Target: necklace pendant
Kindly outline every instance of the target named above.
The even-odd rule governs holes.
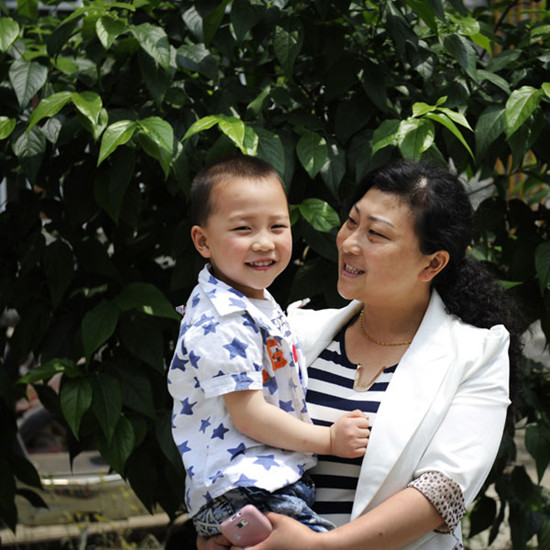
[[[362,365],[358,363],[354,379],[353,390],[357,392],[366,392],[371,388],[378,377],[385,368],[384,366],[369,379],[368,377],[366,381],[363,381],[364,375],[365,373]]]

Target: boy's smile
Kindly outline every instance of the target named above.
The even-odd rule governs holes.
[[[287,200],[280,182],[275,178],[255,180],[234,177],[229,180],[217,183],[211,192],[212,210],[205,225],[192,227],[192,236],[195,246],[202,256],[210,260],[215,276],[249,297],[263,299],[264,291],[286,267],[291,259],[292,241]]]

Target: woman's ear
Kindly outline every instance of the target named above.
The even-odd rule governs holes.
[[[194,225],[191,229],[191,237],[194,245],[198,252],[205,258],[210,258],[210,252],[208,244],[207,234],[203,227],[198,225]]]
[[[429,255],[428,256],[429,263],[423,270],[420,274],[420,279],[425,282],[429,282],[439,273],[443,270],[448,263],[450,258],[449,253],[445,250],[441,250]]]

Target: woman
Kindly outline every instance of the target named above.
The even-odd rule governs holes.
[[[362,409],[371,419],[371,434],[365,457],[359,464],[323,456],[312,473],[317,486],[316,510],[339,525],[335,530],[319,535],[288,518],[269,513],[274,529],[271,536],[252,550],[418,548],[428,550],[461,548],[460,520],[487,477],[499,447],[508,408],[510,367],[515,371],[521,354],[514,313],[503,291],[465,252],[471,241],[472,207],[461,183],[446,170],[426,164],[399,160],[368,174],[358,186],[347,218],[338,235],[339,267],[338,292],[352,303],[342,310],[309,311],[293,308],[288,315],[301,338],[310,365],[307,399],[310,414],[315,423],[330,423],[345,410]]]

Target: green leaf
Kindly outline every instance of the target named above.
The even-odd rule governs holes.
[[[492,55],[492,42],[491,38],[481,33],[477,33],[470,36],[471,40],[478,46],[484,49],[490,55]]]
[[[96,33],[101,43],[105,49],[109,49],[117,38],[128,29],[127,25],[122,21],[109,16],[102,16],[96,22]]]
[[[246,36],[249,31],[261,20],[264,13],[265,13],[266,7],[262,4],[247,0],[234,0],[231,7],[230,19],[237,42],[241,42]]]
[[[509,84],[505,79],[495,73],[483,70],[478,70],[477,73],[478,78],[480,81],[487,80],[502,90],[509,95],[511,92]]]
[[[13,19],[9,17],[0,17],[0,52],[6,53],[8,50],[19,36],[20,28],[17,22]]]
[[[467,129],[472,130],[472,129],[466,118],[463,114],[444,107],[438,107],[438,111],[442,112],[444,114],[450,119],[456,123],[467,128]]]
[[[104,174],[100,174],[94,183],[94,197],[98,203],[117,224],[124,204],[124,198],[134,172],[135,162],[135,151],[128,148],[117,150],[111,157],[111,161],[109,169]],[[108,270],[112,273],[112,269]]]
[[[398,134],[400,125],[400,120],[390,119],[392,120],[385,120],[374,132],[371,140],[372,146],[372,156],[379,150],[391,145],[397,145]]]
[[[497,105],[490,105],[479,117],[475,130],[476,150],[476,157],[481,160],[489,148],[504,131],[504,108]]]
[[[160,27],[147,23],[140,24],[142,25],[130,27],[131,32],[137,40],[141,48],[161,67],[168,73],[170,69],[170,45],[168,37],[165,31]]]
[[[262,159],[270,163],[282,178],[285,172],[285,153],[281,138],[276,134],[261,127],[255,127],[254,130],[259,139],[257,151],[257,156]]]
[[[98,448],[101,454],[113,469],[123,477],[125,474],[125,465],[134,448],[135,436],[131,422],[126,417],[121,416],[116,423],[113,435],[110,440],[104,438],[100,436],[98,439]]]
[[[34,110],[29,118],[29,121],[27,131],[28,132],[43,118],[55,116],[71,99],[71,92],[63,91],[64,92],[59,92],[42,99],[35,110]]]
[[[126,316],[121,319],[120,326],[120,335],[123,343],[135,357],[151,366],[161,372],[163,371],[163,337],[157,320],[149,316],[137,315],[130,317]]]
[[[439,123],[451,131],[463,145],[469,153],[472,158],[475,158],[468,144],[460,131],[456,126],[452,120],[448,118],[446,114],[440,113],[428,113],[426,117]]]
[[[315,230],[325,233],[330,232],[334,227],[339,227],[340,223],[339,217],[336,211],[326,202],[316,198],[308,198],[298,205],[299,212]]]
[[[24,172],[31,183],[34,184],[42,164],[42,160],[46,149],[46,142],[44,134],[37,128],[32,128],[32,130],[24,132],[12,143],[13,151],[23,168]]]
[[[122,393],[121,386],[118,380],[112,376],[104,373],[98,373],[91,378],[92,392],[92,405],[93,411],[99,423],[105,438],[108,445],[116,445],[116,441],[113,441],[113,436],[115,432],[115,428],[121,416],[122,410]]]
[[[125,311],[136,309],[145,313],[153,316],[179,320],[180,316],[158,288],[152,284],[137,282],[126,286],[116,298],[115,301],[120,310]]]
[[[44,249],[42,260],[45,274],[48,282],[53,306],[57,307],[72,281],[74,276],[74,260],[71,248],[61,239],[57,239]]]
[[[205,46],[203,42],[198,44],[185,44],[179,47],[176,53],[176,61],[177,65],[191,72],[197,72],[205,76],[211,80],[216,81],[218,77],[218,65],[215,58]]]
[[[17,383],[26,384],[32,384],[46,380],[48,380],[55,375],[61,373],[65,374],[68,376],[74,376],[79,375],[80,371],[75,362],[69,359],[55,358],[35,367],[17,381]]]
[[[456,60],[469,77],[475,80],[477,79],[477,73],[476,69],[477,63],[477,55],[475,49],[469,41],[463,37],[457,34],[452,34],[445,37],[443,41],[445,47]]]
[[[158,444],[158,446],[174,468],[178,472],[182,470],[183,465],[180,454],[174,442],[171,429],[172,423],[170,415],[166,413],[158,417],[155,427],[155,433]]]
[[[230,3],[230,0],[222,0],[216,8],[203,17],[203,29],[204,41],[207,46],[209,46],[214,36],[219,28],[224,16],[226,10],[226,6]]]
[[[493,522],[497,512],[497,506],[495,500],[483,494],[476,502],[469,516],[470,529],[469,533],[469,537],[472,537],[490,527]]]
[[[0,116],[0,140],[5,139],[10,136],[14,129],[16,125],[16,119],[9,118],[5,116]]]
[[[546,97],[550,98],[550,82],[544,82],[541,86],[541,90],[542,90]]]
[[[275,28],[273,40],[273,48],[277,59],[281,65],[286,75],[292,78],[295,61],[303,45],[303,29],[301,24],[298,19],[286,17]]]
[[[99,305],[86,313],[82,321],[82,337],[86,360],[89,361],[93,353],[113,335],[119,318],[120,310],[115,302],[102,301]]]
[[[45,501],[39,494],[32,490],[24,488],[19,488],[16,490],[16,494],[24,498],[35,508],[48,508],[48,504]]]
[[[544,293],[550,283],[550,242],[543,242],[536,247],[535,254],[535,267],[539,283],[539,287],[542,295]]]
[[[346,172],[346,157],[345,152],[339,149],[337,143],[328,143],[328,156],[327,161],[321,170],[321,176],[327,187],[337,199],[339,195],[338,190],[341,182]]]
[[[76,439],[79,439],[79,433],[82,417],[92,404],[92,387],[88,378],[64,378],[60,390],[60,406],[64,416],[70,428]]]
[[[47,79],[48,71],[46,67],[34,61],[30,62],[23,59],[17,59],[12,64],[9,70],[9,78],[21,108],[26,107],[39,90],[43,87]]]
[[[153,116],[142,120],[138,121],[140,142],[146,153],[159,161],[167,179],[169,172],[174,149],[174,139],[173,128],[169,123],[158,117]],[[143,136],[147,138],[145,141],[142,140]]]
[[[22,456],[15,456],[10,460],[14,475],[21,481],[26,484],[41,489],[42,487],[41,481],[38,473],[35,467],[30,460]]]
[[[550,463],[550,430],[547,426],[540,424],[527,426],[525,433],[525,444],[528,451],[535,460],[539,484],[542,479],[547,468]]]
[[[96,92],[85,91],[84,92],[71,94],[71,100],[80,113],[88,119],[93,129],[97,126],[103,105],[101,97]]]
[[[421,158],[422,153],[429,149],[434,142],[435,134],[433,123],[425,119],[410,118],[401,122],[399,126],[399,130],[397,140],[397,144],[404,158],[418,160]]]
[[[131,139],[138,128],[138,124],[134,121],[128,120],[121,120],[109,125],[106,129],[101,140],[100,151],[97,164],[98,166],[121,145],[125,144]]]
[[[209,129],[218,124],[221,115],[209,115],[198,120],[193,123],[188,129],[182,139],[184,141],[190,138],[194,135],[198,133]]]
[[[519,129],[538,106],[540,101],[541,91],[530,86],[525,86],[513,91],[506,103],[505,109],[506,135],[508,139]]]
[[[328,159],[328,148],[326,140],[321,136],[314,132],[309,130],[305,130],[298,142],[296,148],[296,152],[299,160],[303,167],[312,179],[321,171]]]
[[[220,117],[218,124],[219,128],[243,153],[246,152],[244,144],[245,132],[245,125],[243,121],[235,117]]]
[[[118,360],[116,365],[113,365],[117,378],[124,382],[121,384],[123,405],[129,408],[154,420],[156,416],[154,398],[154,393],[149,376],[144,369],[132,362],[124,363]],[[141,328],[149,327],[150,328],[155,327],[155,332],[158,332],[161,337],[160,354],[160,367],[159,372],[164,374],[163,363],[162,337],[160,328],[156,325],[154,320],[143,316],[139,316],[139,322],[145,321],[146,322]],[[138,329],[138,334],[135,339],[142,337],[143,341],[141,347],[144,348],[152,341],[143,331]],[[137,327],[136,323],[130,323],[127,328]]]
[[[440,0],[407,0],[406,4],[429,26],[432,31],[437,31],[437,24],[435,20],[436,17],[444,21],[445,17],[444,11]]]

